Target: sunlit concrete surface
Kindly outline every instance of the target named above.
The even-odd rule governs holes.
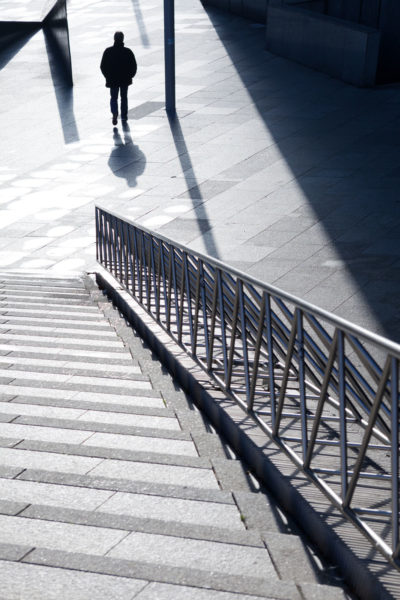
[[[397,84],[368,90],[357,89],[264,51],[264,28],[256,24],[203,6],[196,0],[176,0],[177,118],[169,121],[164,110],[163,19],[162,2],[71,0],[68,4],[74,87],[67,89],[41,31],[0,55],[0,182],[0,269],[45,271],[51,274],[95,269],[93,203],[98,202],[164,234],[364,326],[399,340],[400,246],[399,242],[400,88]],[[130,91],[130,119],[127,127],[112,128],[106,89],[99,68],[102,53],[117,29],[122,29],[138,60],[138,74]]]

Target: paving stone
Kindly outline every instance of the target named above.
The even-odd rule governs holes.
[[[87,402],[97,403],[100,401],[104,403],[115,404],[121,404],[150,407],[165,408],[164,402],[151,391],[147,395],[145,390],[140,390],[136,395],[133,389],[131,395],[127,396],[120,394],[109,394],[107,393],[97,394],[89,392],[85,393],[65,390],[41,388],[37,388],[17,386],[0,386],[0,395],[3,390],[14,390],[14,394],[8,392],[7,397],[11,399],[18,397],[26,397],[41,398],[46,397],[52,399],[54,398],[63,400],[66,399],[73,399],[78,402],[82,399]]]
[[[9,600],[72,600],[87,600],[90,596],[99,600],[132,600],[140,591],[146,587],[146,581],[98,574],[81,572],[20,563],[7,562],[3,560],[0,567],[2,575],[2,587],[1,594]]]
[[[120,412],[124,415],[138,415],[160,417],[168,420],[176,415],[171,410],[165,407],[160,408],[143,406],[144,405],[134,406],[119,404],[109,404],[101,402],[86,402],[83,400],[78,401],[71,399],[46,398],[26,396],[10,396],[4,398],[0,397],[0,402],[10,402],[10,405],[15,404],[22,404],[35,405],[47,407],[58,407],[89,411],[92,415],[99,411],[105,414],[110,414],[116,418],[120,418]],[[18,411],[17,407],[15,410]]]
[[[26,415],[53,418],[77,419],[86,412],[85,410],[71,409],[65,408],[53,407],[50,402],[46,405],[41,405],[16,402],[2,402],[0,405],[0,419],[3,414],[5,418],[8,415],[14,419],[21,415]]]
[[[169,454],[161,453],[129,450],[117,447],[109,448],[102,446],[96,446],[56,443],[39,440],[23,440],[18,443],[18,450],[35,450],[80,456],[87,456],[96,458],[114,459],[138,463],[144,463],[166,465],[171,465],[183,467],[192,467],[198,469],[210,469],[210,462],[205,458],[181,454]]]
[[[127,559],[135,555],[135,560],[173,567],[198,568],[211,572],[215,571],[232,575],[239,575],[251,577],[256,573],[261,577],[269,580],[277,577],[275,570],[267,552],[263,549],[195,540],[183,539],[170,536],[155,535],[133,532],[122,541],[112,548],[108,554],[112,557]]]
[[[218,489],[192,487],[185,485],[176,485],[161,483],[157,481],[147,482],[87,475],[80,475],[76,473],[66,472],[48,471],[36,469],[19,469],[19,474],[17,473],[19,479],[83,487],[90,489],[101,489],[150,495],[159,497],[188,499],[191,500],[232,505],[234,502],[231,494]]]
[[[164,567],[159,565],[142,563],[138,561],[126,560],[75,553],[55,551],[50,552],[42,549],[34,549],[23,561],[32,564],[59,566],[64,568],[95,572],[126,577],[130,577],[209,589],[221,590],[254,595],[260,595],[265,598],[271,597],[275,600],[301,600],[298,590],[293,584],[272,579],[268,581],[257,578],[242,577],[235,575],[221,578],[221,573],[207,572],[200,570],[170,567]]]
[[[10,423],[16,419],[18,415],[14,414],[8,414],[4,412],[0,412],[0,423]]]
[[[102,462],[102,459],[81,456],[56,454],[42,451],[34,451],[18,449],[12,449],[0,447],[0,462],[7,467],[1,468],[12,469],[16,474],[25,468],[55,471],[59,470],[63,472],[81,474],[86,473]],[[2,470],[0,470],[2,476]]]
[[[15,516],[22,512],[30,504],[19,501],[7,500],[2,499],[4,495],[1,491],[0,508],[0,514],[12,516]],[[3,481],[1,481],[1,486],[3,490]]]
[[[198,452],[200,456],[206,456],[211,458],[215,458],[226,459],[227,455],[225,447],[220,437],[213,434],[202,431],[194,430],[196,431],[192,431],[192,437]]]
[[[27,439],[44,441],[48,442],[55,441],[61,441],[78,444],[82,443],[91,435],[90,432],[86,431],[59,430],[54,428],[36,426],[22,425],[11,423],[0,423],[0,435],[7,437],[12,435]]]
[[[118,435],[103,433],[95,433],[91,438],[84,443],[85,446],[94,446],[108,448],[121,448],[126,450],[164,453],[179,455],[194,456],[198,456],[196,449],[192,442],[161,438],[147,437],[143,437],[132,435]]]
[[[49,349],[47,346],[41,346],[32,342],[31,345],[28,340],[27,344],[21,343],[0,343],[0,350],[6,351],[8,356],[19,356],[33,358],[40,356],[53,359],[62,360],[73,360],[81,357],[86,362],[100,361],[106,359],[108,365],[118,364],[132,364],[132,357],[127,353],[106,352],[101,350],[86,349],[82,350],[70,348],[66,349],[62,347]]]
[[[220,458],[212,458],[212,463],[218,480],[222,488],[222,489],[233,490],[256,491],[254,487],[254,483],[249,473],[244,465],[239,461],[232,460],[228,461]]]
[[[20,343],[25,344],[29,343],[30,345],[46,347],[50,346],[81,350],[86,349],[92,349],[97,348],[97,351],[107,351],[107,353],[116,353],[123,352],[123,348],[122,344],[116,342],[112,344],[108,342],[106,344],[100,345],[98,340],[88,340],[84,338],[80,340],[76,339],[70,339],[61,334],[60,336],[32,335],[24,335],[20,333],[9,330],[6,335],[10,341],[14,344]]]
[[[0,522],[3,543],[38,547],[43,546],[49,549],[88,553],[103,555],[126,536],[125,531],[102,528],[51,522],[34,520],[26,518],[21,521],[22,517],[17,517],[0,515]]]
[[[92,421],[85,419],[69,419],[65,418],[61,419],[31,416],[20,416],[14,420],[16,424],[38,426],[83,431],[99,432],[99,436],[105,434],[115,434],[122,437],[127,436],[138,436],[156,438],[163,438],[166,440],[177,440],[191,442],[191,437],[186,433],[180,430],[171,430],[167,428],[164,430],[158,428],[142,427],[138,427],[121,424],[107,423],[103,423],[100,419]],[[92,439],[98,439],[94,435]],[[101,446],[103,444],[93,444]],[[104,447],[108,446],[105,442]],[[151,440],[148,440],[149,445]]]
[[[165,407],[163,400],[154,392],[152,390],[146,393],[146,390],[138,390],[132,389],[129,395],[104,393],[83,392],[73,393],[67,392],[68,396],[66,397],[72,397],[78,401],[83,400],[87,402],[106,402],[112,404],[124,404],[138,406],[145,405],[143,406],[163,408]]]
[[[223,504],[214,504],[210,502],[204,502],[137,494],[129,494],[120,492],[115,494],[101,506],[101,511],[119,514],[126,514],[138,517],[178,521],[185,523],[194,523],[200,525],[210,525],[214,524],[219,527],[226,527],[238,530],[244,529],[238,510],[235,506],[227,506]]]
[[[2,382],[0,378],[0,384],[10,383],[10,389],[17,389],[20,387],[44,388],[70,391],[70,390],[79,392],[86,391],[99,394],[108,393],[113,394],[128,395],[132,391],[136,392],[151,391],[151,384],[146,381],[142,381],[135,379],[134,381],[126,380],[122,381],[123,387],[112,384],[113,380],[106,379],[108,385],[101,385],[99,378],[93,378],[93,384],[81,384],[72,382],[73,377],[62,375],[54,375],[53,379],[41,378],[39,373],[34,373],[32,377],[7,379]]]
[[[3,479],[12,479],[18,476],[24,469],[21,467],[14,467],[7,465],[2,465],[1,463],[0,468],[0,478]]]
[[[34,548],[31,546],[25,546],[16,544],[12,544],[0,543],[0,560],[11,561],[19,561],[30,552]]]
[[[191,587],[183,586],[177,586],[169,584],[155,583],[149,583],[146,587],[137,597],[137,600],[154,600],[155,597],[158,600],[238,600],[237,593],[222,592]],[[260,597],[240,594],[240,600],[259,600]],[[273,600],[272,597],[268,600]]]
[[[120,460],[118,461],[110,459],[104,461],[92,470],[90,474],[99,476],[116,478],[137,480],[147,482],[157,481],[162,484],[187,485],[193,487],[217,489],[218,484],[212,471],[201,469],[197,469],[175,466],[168,466],[156,464],[146,464],[130,462]]]
[[[313,555],[310,549],[304,542],[304,541],[293,535],[277,534],[270,534],[264,533],[264,539],[266,546],[282,580],[288,580],[300,583],[304,581],[308,583],[317,583],[321,582],[322,576],[321,570],[313,559]]]
[[[274,502],[270,500],[266,494],[261,491],[257,493],[252,492],[240,491],[234,490],[234,497],[238,507],[248,529],[255,529],[260,532],[264,532],[267,537],[271,532],[282,533],[290,533],[291,527],[286,516],[279,509]]]
[[[126,514],[113,514],[100,510],[96,512],[32,504],[20,510],[19,516],[34,519],[57,522],[101,527],[150,534],[168,536],[179,538],[215,542],[238,545],[242,547],[254,547],[264,549],[264,545],[259,536],[254,532],[250,533],[243,529],[237,529],[190,523],[184,523],[179,520],[164,520],[151,518],[133,517]]]
[[[98,490],[89,490],[81,488],[28,481],[24,481],[20,479],[14,479],[12,480],[3,480],[1,483],[0,496],[2,500],[13,501],[21,503],[38,504],[68,508],[79,508],[83,510],[94,510],[100,506],[113,495],[113,492]]]
[[[85,419],[90,422],[97,422],[105,424],[112,424],[128,426],[138,428],[154,429],[180,431],[179,422],[174,418],[169,418],[166,416],[144,415],[131,413],[115,412],[88,411],[81,417],[77,417],[81,420]]]

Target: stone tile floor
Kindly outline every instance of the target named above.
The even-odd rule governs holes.
[[[95,269],[93,203],[100,203],[197,250],[211,254],[252,275],[398,341],[400,337],[398,298],[400,287],[399,198],[400,159],[400,86],[395,84],[374,89],[358,89],[264,52],[264,30],[260,25],[204,6],[196,0],[182,0],[176,3],[177,118],[169,120],[164,110],[163,37],[162,2],[71,0],[68,4],[74,86],[72,90],[65,87],[41,31],[0,56],[0,184],[0,269],[45,270],[49,275]],[[107,92],[99,68],[100,56],[117,28],[125,31],[127,45],[134,49],[140,67],[130,92],[130,123],[125,127],[111,128]],[[2,5],[8,13],[15,3],[5,0]]]

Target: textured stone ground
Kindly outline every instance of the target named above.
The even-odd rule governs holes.
[[[41,32],[0,57],[0,135],[0,203],[1,215],[0,268],[48,270],[49,274],[81,271],[94,265],[93,203],[98,201],[195,248],[217,257],[253,275],[399,341],[400,323],[398,312],[399,276],[399,155],[400,93],[397,85],[369,90],[357,89],[263,51],[264,30],[261,26],[202,6],[197,0],[176,1],[177,119],[170,123],[164,110],[162,3],[136,0],[70,0],[68,6],[75,87],[70,91],[63,86]],[[130,119],[128,128],[111,128],[107,91],[98,67],[103,48],[111,43],[114,30],[124,29],[127,44],[135,50],[140,68],[130,92]],[[10,12],[16,3],[4,0],[4,11]]]
[[[349,597],[332,577],[333,570],[322,564],[308,544],[251,477],[145,347],[94,286],[77,279],[55,279],[6,274],[0,276],[0,532],[1,598],[12,600],[134,599],[253,600],[261,598],[288,600],[343,600]]]

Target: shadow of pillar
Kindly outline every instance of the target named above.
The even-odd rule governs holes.
[[[44,33],[49,56],[50,65],[52,72],[57,71],[59,78],[63,80],[64,84],[73,86],[72,67],[69,38],[68,21],[67,17],[66,0],[57,0],[57,2],[46,3],[52,5],[42,22],[42,26]]]
[[[35,11],[30,10],[28,5],[26,15],[29,16],[29,20],[24,21],[23,17],[16,19],[2,19],[0,13],[0,52],[22,40],[26,40],[40,29],[43,29],[49,56],[49,60],[53,63],[52,67],[58,71],[58,77],[63,79],[64,85],[73,86],[72,71],[66,1],[65,0],[36,0]]]

